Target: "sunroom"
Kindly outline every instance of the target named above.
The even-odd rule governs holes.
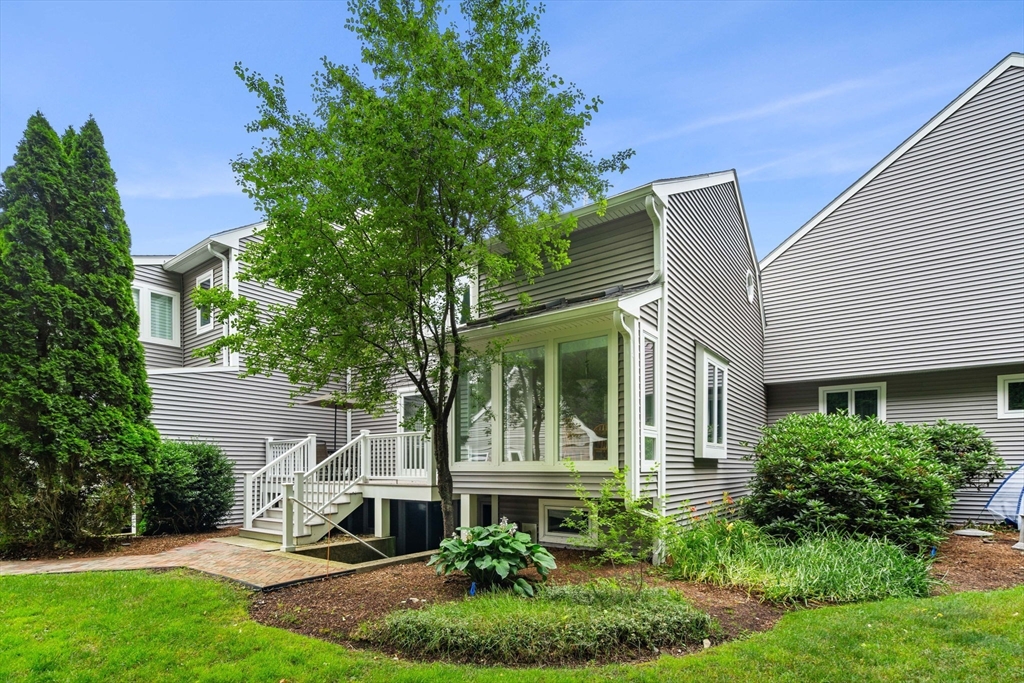
[[[473,523],[482,498],[502,496],[571,498],[572,469],[578,470],[582,484],[595,493],[610,472],[626,466],[634,491],[649,477],[653,482],[662,451],[661,344],[656,326],[643,320],[642,309],[655,308],[663,292],[660,284],[630,290],[618,287],[569,300],[553,301],[526,315],[505,314],[502,320],[471,323],[465,334],[471,345],[482,346],[497,339],[503,344],[500,362],[468,368],[463,375],[451,425],[451,466],[456,493],[462,495],[463,523]],[[496,510],[497,500],[482,503]]]

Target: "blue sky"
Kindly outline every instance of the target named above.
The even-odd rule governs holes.
[[[637,151],[628,173],[613,178],[614,190],[625,190],[654,179],[737,168],[757,253],[763,256],[1011,51],[1024,51],[1024,2],[1007,2],[859,2],[851,3],[549,2],[543,24],[553,71],[605,102],[587,137],[599,157],[629,146]],[[344,26],[344,2],[103,3],[11,2],[0,2],[0,167],[9,166],[28,117],[39,108],[58,131],[94,115],[105,135],[137,253],[176,253],[211,233],[260,218],[235,184],[228,162],[257,142],[243,127],[255,114],[255,101],[231,71],[236,60],[266,75],[283,75],[293,108],[308,108],[311,77],[324,55],[341,64],[358,62],[358,45]]]

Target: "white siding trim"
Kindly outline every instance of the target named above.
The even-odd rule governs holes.
[[[997,415],[997,419],[1024,419],[1024,410],[1009,410],[1008,403],[1008,384],[1012,382],[1020,382],[1024,381],[1024,373],[1017,374],[1009,374],[997,376],[997,398],[998,402]]]
[[[760,264],[760,269],[764,270],[802,237],[828,217],[850,198],[897,160],[918,142],[941,124],[1009,68],[1014,67],[1024,67],[1024,53],[1011,53],[992,69],[887,156],[862,176],[852,185],[765,257]]]

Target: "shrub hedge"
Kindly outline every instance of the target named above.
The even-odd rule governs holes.
[[[1003,463],[978,428],[941,422],[933,426],[911,426],[837,414],[790,415],[765,429],[752,457],[756,461],[750,494],[742,503],[743,514],[770,534],[791,539],[825,531],[863,537],[885,538],[909,549],[926,548],[938,543],[957,488],[967,483],[978,483],[996,477]]]
[[[163,441],[158,452],[151,481],[150,497],[143,507],[143,525],[146,534],[167,533],[185,533],[212,529],[232,507],[234,496],[234,477],[232,465],[221,449],[213,444],[196,441],[191,442]]]

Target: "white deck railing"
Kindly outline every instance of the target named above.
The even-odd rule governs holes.
[[[262,468],[253,473],[246,473],[244,479],[244,523],[246,528],[251,528],[253,521],[268,509],[277,505],[282,499],[284,490],[283,485],[294,481],[294,472],[308,470],[315,466],[316,448],[316,434],[310,434],[304,439],[285,441],[268,441],[268,454],[272,445],[288,443],[292,444]]]
[[[316,464],[316,435],[312,434],[304,439],[267,441],[268,457],[277,454],[267,465],[254,473],[245,475],[245,528],[252,528],[254,521],[270,508],[282,507],[286,483],[291,490],[293,498],[302,503],[302,512],[285,516],[294,519],[294,535],[301,535],[301,526],[317,523],[319,518],[332,514],[328,509],[359,484],[387,481],[401,484],[432,486],[437,483],[431,444],[426,432],[409,432],[385,434],[373,434],[364,430],[360,435],[321,462]]]

